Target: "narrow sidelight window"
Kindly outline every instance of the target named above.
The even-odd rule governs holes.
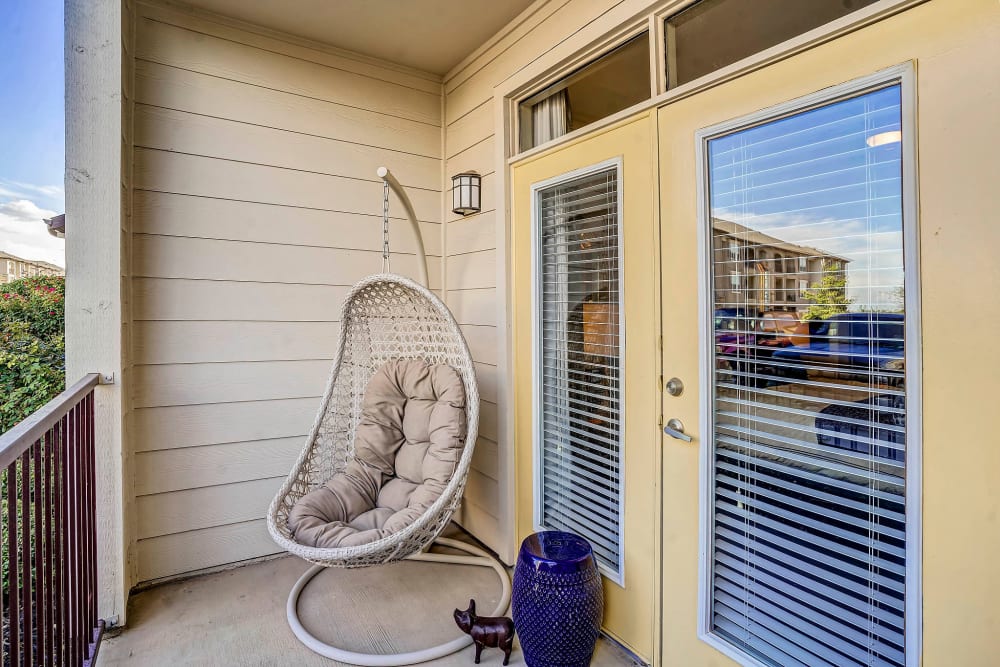
[[[622,402],[620,289],[619,166],[612,164],[535,189],[536,339],[536,523],[542,528],[574,532],[589,540],[602,571],[619,581],[622,572],[621,521]]]
[[[744,653],[767,665],[906,665],[907,615],[908,525],[917,491],[907,487],[907,468],[913,464],[909,409],[906,353],[911,345],[904,294],[904,231],[913,221],[904,218],[901,86],[895,83],[707,140],[709,250],[715,329],[711,368],[710,562],[708,631]],[[736,289],[732,273],[745,278]]]

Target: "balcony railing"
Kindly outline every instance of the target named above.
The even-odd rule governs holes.
[[[3,666],[60,665],[93,665],[105,624],[97,616],[97,575],[94,427],[94,389],[100,376],[91,373],[0,438],[0,537],[3,628]]]

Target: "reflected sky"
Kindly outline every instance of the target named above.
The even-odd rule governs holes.
[[[901,168],[901,144],[898,139],[901,128],[900,87],[895,85],[858,97],[852,98],[713,140],[709,143],[709,165],[711,172],[711,212],[713,219],[731,221],[749,230],[846,259],[846,292],[852,303],[848,310],[899,310],[899,291],[903,283]]]

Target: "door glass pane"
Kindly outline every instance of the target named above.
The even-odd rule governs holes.
[[[709,140],[708,146],[712,281],[715,331],[714,371],[712,624],[714,633],[770,665],[904,665],[905,528],[907,444],[901,118],[900,86],[893,85]]]
[[[537,191],[539,276],[538,293],[539,398],[537,420],[540,473],[539,521],[543,528],[568,531],[581,535],[591,543],[597,561],[608,574],[619,575],[621,568],[621,411],[619,222],[618,217],[618,169],[613,167]]]

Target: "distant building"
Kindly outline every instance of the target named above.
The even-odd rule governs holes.
[[[824,273],[833,271],[842,277],[850,260],[815,248],[791,243],[728,220],[713,218],[714,249],[714,286],[718,302],[762,312],[773,311],[799,311],[807,305],[801,294],[821,281]]]
[[[65,276],[65,271],[62,267],[42,261],[26,259],[0,251],[0,284],[8,283],[22,278],[38,276]]]

